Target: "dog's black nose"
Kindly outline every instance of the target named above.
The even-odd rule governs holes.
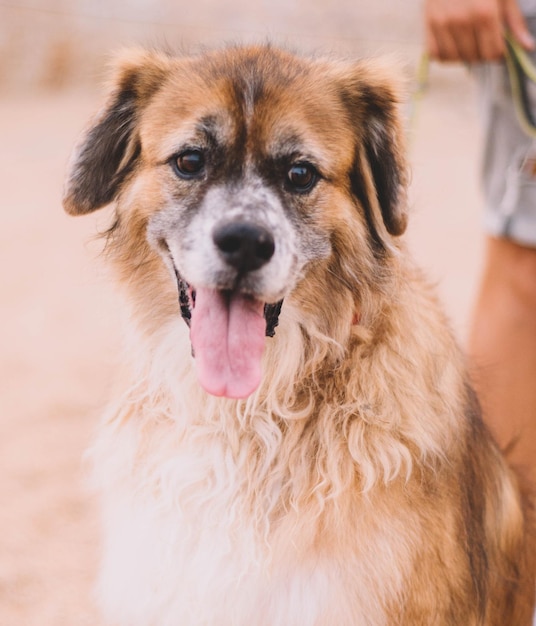
[[[232,266],[242,272],[252,271],[260,268],[270,260],[275,250],[275,243],[272,234],[266,229],[258,225],[247,222],[231,222],[216,228],[213,234],[213,240],[225,261]]]

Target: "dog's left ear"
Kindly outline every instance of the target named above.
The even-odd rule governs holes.
[[[86,214],[104,206],[114,200],[123,182],[135,166],[140,150],[140,146],[137,129],[140,115],[152,96],[166,79],[171,61],[166,55],[155,52],[133,50],[122,53],[115,59],[108,101],[83,135],[71,158],[67,180],[64,192],[63,203],[66,212],[73,215]]]
[[[372,232],[382,242],[389,236],[399,236],[405,231],[407,224],[407,200],[406,196],[408,176],[405,154],[404,133],[399,111],[401,99],[401,87],[393,76],[393,72],[384,66],[363,62],[351,67],[342,80],[343,100],[348,110],[356,141],[354,166],[351,174],[352,190],[363,207]]]

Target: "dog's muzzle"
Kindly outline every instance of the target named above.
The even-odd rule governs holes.
[[[262,358],[265,346],[265,336],[273,337],[278,324],[282,303],[268,304],[235,287],[228,289],[216,289],[200,285],[189,285],[175,268],[178,287],[181,315],[190,329],[191,346],[199,381],[204,390],[212,395],[240,399],[250,396],[260,385],[262,378]],[[275,250],[275,244],[272,234],[261,225],[246,221],[232,221],[219,224],[213,231],[212,238],[222,265],[239,278],[256,271],[271,260]]]

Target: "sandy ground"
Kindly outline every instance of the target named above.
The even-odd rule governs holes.
[[[118,357],[119,329],[118,303],[99,258],[100,245],[94,236],[107,220],[101,216],[74,219],[63,215],[60,202],[62,182],[69,151],[81,127],[98,104],[98,91],[25,97],[6,94],[0,100],[0,283],[1,289],[0,372],[0,626],[95,626],[102,624],[91,600],[91,586],[99,555],[98,522],[93,495],[85,488],[83,457],[110,389]],[[477,182],[478,133],[473,88],[463,69],[432,67],[429,90],[414,116],[410,147],[413,172],[411,196],[413,218],[409,234],[411,249],[437,285],[462,342],[465,336],[482,250]],[[337,38],[334,30],[328,43]]]

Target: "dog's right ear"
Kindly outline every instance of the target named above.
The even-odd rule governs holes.
[[[124,180],[134,167],[140,151],[140,145],[137,130],[139,115],[154,94],[166,79],[172,61],[166,55],[154,52],[140,51],[127,51],[119,56],[115,62],[110,95],[107,103],[83,135],[72,156],[63,198],[63,205],[67,213],[74,215],[86,214],[102,207],[114,200]]]

